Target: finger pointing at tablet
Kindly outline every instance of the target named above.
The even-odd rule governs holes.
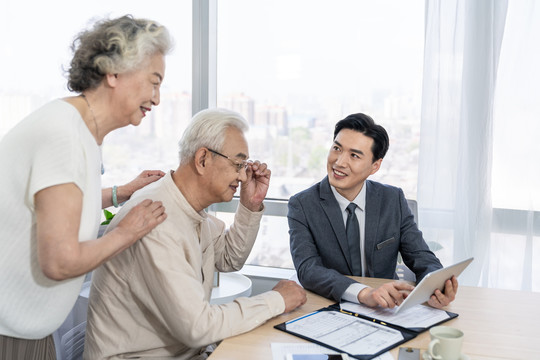
[[[359,302],[371,307],[378,306],[385,308],[393,308],[400,305],[406,297],[408,293],[414,289],[415,287],[405,282],[397,281],[392,281],[387,283],[386,283],[377,288],[365,287],[358,295]]]

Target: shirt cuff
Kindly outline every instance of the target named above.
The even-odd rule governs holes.
[[[369,286],[359,283],[352,283],[346,290],[343,294],[341,299],[344,300],[355,303],[359,303],[358,296],[361,290]]]
[[[242,204],[239,201],[238,206],[238,207],[236,211],[236,216],[238,217],[239,215],[242,219],[246,219],[247,223],[250,224],[253,222],[259,221],[261,220],[263,215],[264,215],[264,210],[265,208],[263,204],[263,210],[256,212],[254,212],[250,210]]]
[[[278,315],[281,315],[285,310],[285,302],[283,298],[280,293],[274,290],[270,290],[265,294],[268,294],[266,300],[270,310],[272,318]]]

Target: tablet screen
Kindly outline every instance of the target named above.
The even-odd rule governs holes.
[[[466,267],[475,259],[471,257],[467,259],[450,266],[436,270],[426,275],[401,304],[397,309],[396,313],[405,309],[427,301],[436,289],[443,290],[445,281],[453,276],[459,276]]]

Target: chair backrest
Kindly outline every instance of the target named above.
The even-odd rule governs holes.
[[[399,279],[407,281],[416,282],[416,277],[414,273],[403,263],[399,263],[396,267],[396,273]],[[414,216],[414,220],[418,226],[418,205],[416,200],[408,199],[407,198],[407,202],[410,209]]]
[[[414,216],[414,219],[417,225],[419,225],[418,222],[418,205],[416,200],[408,199],[407,198],[407,203],[410,209]]]
[[[83,356],[88,304],[89,288],[90,290],[91,280],[84,282],[79,296],[72,310],[64,322],[57,331],[53,333],[55,344],[57,360],[82,360]]]

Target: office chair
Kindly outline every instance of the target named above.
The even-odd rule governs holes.
[[[399,279],[407,281],[416,282],[416,275],[402,262],[397,264],[396,269],[397,274]],[[418,226],[418,205],[416,200],[407,199],[407,203],[410,209],[414,216],[414,220]],[[398,258],[401,259],[401,257]]]
[[[55,344],[57,360],[82,360],[84,346],[84,342],[87,319],[88,300],[91,282],[91,273],[87,274],[78,298],[72,310],[64,322],[57,331],[53,332],[53,336]]]

